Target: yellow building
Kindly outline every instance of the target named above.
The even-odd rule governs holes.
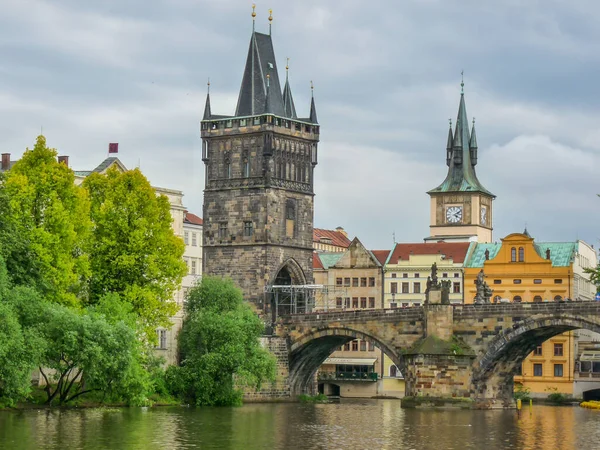
[[[493,289],[492,302],[541,302],[570,300],[573,294],[574,264],[578,246],[578,242],[551,243],[535,242],[525,229],[524,233],[516,233],[508,235],[498,243],[477,244],[465,266],[465,303],[473,303],[476,293],[475,280],[479,272],[483,269],[488,285]],[[572,395],[573,391],[574,355],[574,332],[567,332],[547,340],[523,361],[520,375],[516,376],[514,380],[530,390],[533,396],[544,397],[554,392]]]

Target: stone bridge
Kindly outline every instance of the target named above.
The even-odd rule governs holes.
[[[406,397],[469,398],[479,407],[506,407],[512,402],[513,376],[526,356],[545,340],[569,330],[585,329],[600,333],[600,302],[574,302],[570,303],[536,303],[469,305],[453,305],[431,304],[420,307],[380,310],[340,311],[279,317],[275,335],[286,338],[289,355],[289,387],[292,395],[313,392],[314,376],[318,368],[331,353],[348,341],[362,339],[372,342],[386,353],[406,377]]]

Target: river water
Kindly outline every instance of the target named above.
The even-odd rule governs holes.
[[[241,449],[432,449],[436,450],[467,449],[600,449],[600,412],[576,407],[534,406],[531,412],[525,405],[519,419],[515,411],[402,410],[398,400],[343,400],[338,404],[248,404],[238,408],[186,408],[182,407],[86,409],[80,410],[48,410],[13,412],[0,412],[0,449],[149,449]]]

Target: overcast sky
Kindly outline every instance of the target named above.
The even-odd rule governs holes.
[[[341,226],[371,249],[390,249],[394,231],[398,242],[418,242],[429,235],[429,198],[426,191],[439,185],[446,175],[445,148],[449,118],[455,120],[460,96],[460,71],[465,72],[465,99],[469,117],[475,116],[479,149],[478,177],[485,187],[498,196],[494,204],[494,240],[527,228],[538,241],[566,241],[582,239],[598,247],[600,232],[600,90],[600,5],[597,1],[507,0],[499,2],[432,0],[397,1],[315,0],[257,2],[256,31],[268,31],[268,8],[273,8],[273,40],[282,78],[286,56],[290,58],[290,79],[299,117],[309,115],[310,80],[314,80],[316,105],[321,126],[320,159],[315,178],[315,226],[325,228]],[[70,165],[77,170],[94,169],[107,155],[108,142],[119,142],[119,157],[130,169],[138,165],[154,185],[182,190],[186,207],[195,214],[202,215],[203,165],[200,152],[199,122],[204,108],[207,77],[210,81],[213,114],[234,114],[251,32],[251,2],[236,0],[52,0],[0,0],[0,150],[16,157],[33,144],[42,127],[49,145],[70,156]]]

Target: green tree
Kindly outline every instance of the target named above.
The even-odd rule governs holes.
[[[154,339],[156,326],[169,325],[169,318],[177,311],[177,306],[172,300],[173,292],[177,289],[186,270],[186,266],[182,259],[184,248],[183,240],[174,234],[168,199],[164,196],[158,195],[144,176],[138,169],[122,172],[113,167],[104,175],[95,173],[86,178],[83,185],[88,190],[91,201],[91,216],[93,227],[91,244],[93,249],[90,255],[91,271],[89,300],[92,305],[108,293],[117,293],[123,301],[130,304],[134,313],[138,316],[148,337]]]
[[[590,276],[590,280],[596,287],[598,293],[600,293],[600,264],[595,268],[588,268],[584,269],[585,273],[589,274]]]
[[[202,282],[189,291],[185,308],[186,315],[179,337],[181,367],[169,367],[167,374],[172,391],[186,401],[199,405],[212,405],[216,406],[241,404],[243,387],[258,388],[264,380],[274,380],[276,364],[273,355],[260,346],[259,339],[265,326],[243,299],[241,291],[235,287],[232,281],[209,277],[203,277]]]
[[[70,306],[78,306],[80,297],[84,288],[89,269],[86,245],[90,233],[89,201],[85,190],[75,185],[74,173],[66,165],[58,163],[56,150],[47,147],[45,137],[39,135],[33,150],[27,149],[23,156],[6,175],[0,200],[9,201],[2,207],[11,215],[7,227],[18,231],[19,243],[9,243],[6,250],[8,259],[7,264],[11,269],[16,267],[15,276],[20,280],[29,276],[38,280],[36,287],[50,300]],[[27,258],[28,253],[17,255],[26,259],[20,262],[13,259],[17,254],[19,245],[30,252],[32,258]]]

